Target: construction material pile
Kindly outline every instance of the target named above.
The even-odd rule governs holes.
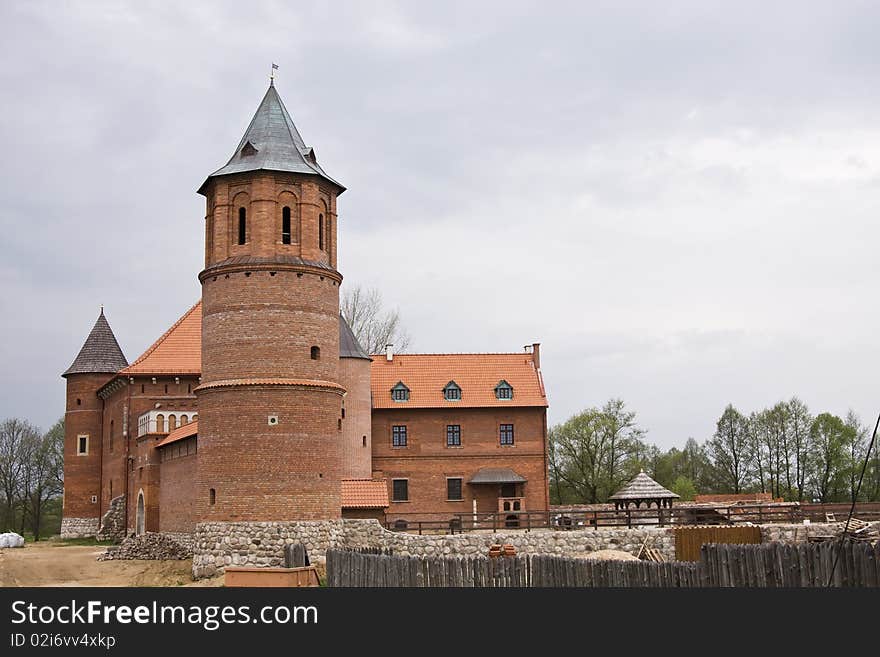
[[[192,558],[192,547],[188,546],[176,539],[161,533],[146,533],[139,536],[134,536],[127,538],[118,546],[112,546],[103,554],[98,557],[98,561],[111,560],[176,560]]]

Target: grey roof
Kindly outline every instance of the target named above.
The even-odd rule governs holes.
[[[73,363],[61,376],[66,377],[73,374],[90,373],[115,373],[129,365],[104,315],[103,308],[95,324]]]
[[[306,146],[275,88],[273,83],[269,88],[232,156],[225,166],[210,174],[199,190],[201,194],[211,177],[260,170],[277,171],[316,175],[332,183],[340,188],[340,193],[345,189],[341,184],[333,179],[317,164],[314,149]]]
[[[523,483],[527,481],[524,477],[507,468],[482,468],[474,475],[469,482],[470,484]]]
[[[339,322],[339,358],[354,358],[365,359],[371,361],[370,357],[362,347],[344,317],[340,313]]]
[[[680,496],[670,491],[659,484],[642,471],[630,481],[630,482],[609,498],[612,500],[641,500],[648,499],[652,500],[659,499],[679,498]]]

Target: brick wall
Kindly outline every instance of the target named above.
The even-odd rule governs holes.
[[[195,512],[194,508],[196,483],[195,478],[195,470],[197,466],[196,453],[176,458],[167,458],[161,464],[161,474],[158,497],[159,515],[158,529],[162,532],[182,532],[189,533],[194,531],[195,523]]]
[[[340,383],[347,391],[343,401],[345,416],[342,420],[342,478],[357,479],[370,479],[372,470],[371,461],[371,412],[370,361],[364,359],[342,358],[339,365]]]
[[[457,409],[373,409],[372,420],[373,468],[389,480],[389,500],[392,496],[392,479],[408,479],[409,502],[392,502],[387,511],[387,519],[392,522],[397,518],[448,519],[455,513],[471,513],[476,499],[478,512],[497,512],[500,485],[471,485],[467,483],[480,468],[508,468],[527,479],[527,483],[518,485],[517,493],[526,497],[525,510],[547,510],[548,488],[545,454],[545,408],[467,408]],[[463,478],[463,501],[447,501],[447,480],[450,476]],[[461,448],[454,448],[446,446],[446,427],[449,423],[461,426]],[[407,425],[407,447],[395,448],[392,444],[392,429],[394,425]],[[514,425],[514,446],[501,446],[499,438],[499,427],[501,423]]]

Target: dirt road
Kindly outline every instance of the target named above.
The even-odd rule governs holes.
[[[139,586],[222,586],[223,577],[197,582],[191,580],[191,560],[165,561],[133,560],[129,561],[96,561],[96,556],[105,550],[99,546],[70,546],[47,541],[38,543],[29,543],[24,548],[12,549],[0,549],[0,586],[6,587],[25,586],[99,586],[116,587]]]

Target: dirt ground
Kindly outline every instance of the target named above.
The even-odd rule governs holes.
[[[95,586],[110,587],[196,586],[222,586],[223,577],[195,582],[191,581],[191,560],[161,561],[138,560],[122,561],[96,561],[96,557],[105,550],[100,546],[76,546],[47,541],[36,543],[29,543],[23,548],[0,549],[0,587],[42,586],[57,587]]]

